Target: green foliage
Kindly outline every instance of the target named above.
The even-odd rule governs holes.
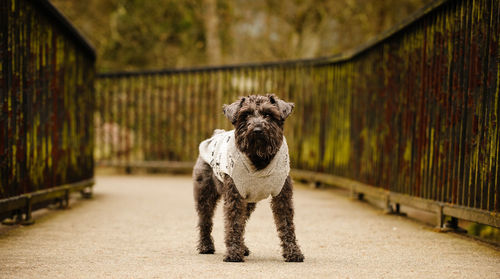
[[[360,0],[302,1],[256,0],[252,1],[240,0],[216,0],[216,15],[208,13],[206,7],[209,0],[171,0],[153,1],[131,0],[51,0],[96,46],[99,59],[97,68],[101,71],[161,68],[205,65],[209,63],[233,63],[278,60],[331,55],[354,47],[396,24],[431,0],[392,0],[376,1]],[[211,31],[219,42],[216,50],[208,51],[206,34]],[[220,53],[221,61],[207,60],[207,53],[215,53]],[[207,30],[207,24],[215,16],[217,21],[216,30]]]

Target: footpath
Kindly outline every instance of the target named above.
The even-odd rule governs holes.
[[[246,243],[251,252],[245,263],[224,263],[223,220],[221,203],[217,208],[213,235],[217,252],[213,255],[199,255],[196,251],[197,233],[196,229],[197,217],[193,205],[191,177],[185,176],[153,175],[149,176],[97,176],[93,200],[75,199],[67,210],[43,210],[35,214],[36,223],[32,226],[0,226],[0,278],[500,278],[500,250],[479,242],[453,234],[434,232],[432,228],[407,218],[388,215],[366,203],[356,202],[334,190],[314,190],[297,183],[295,189],[295,222],[298,241],[306,258],[304,263],[285,263],[281,256],[279,243],[268,200],[260,201],[246,228]]]

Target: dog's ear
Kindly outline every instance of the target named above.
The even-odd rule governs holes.
[[[234,124],[236,121],[236,115],[239,110],[244,102],[245,102],[245,97],[244,97],[239,100],[229,105],[225,104],[223,106],[223,112],[224,114],[231,123]]]
[[[280,111],[281,117],[284,120],[290,115],[295,105],[293,104],[295,103],[287,102],[286,102],[280,99],[273,94],[268,94],[268,97],[271,103],[276,105]]]

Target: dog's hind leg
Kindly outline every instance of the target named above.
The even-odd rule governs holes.
[[[215,209],[220,196],[218,193],[212,177],[212,171],[209,165],[198,160],[193,172],[194,183],[194,187],[193,189],[197,213],[199,218],[198,225],[200,236],[197,248],[200,254],[213,254],[215,250],[213,239],[211,235],[213,224],[213,218]]]
[[[281,242],[283,256],[287,262],[302,262],[305,258],[296,242],[295,229],[293,221],[294,213],[292,197],[293,197],[292,184],[291,178],[289,176],[285,182],[280,194],[272,198],[271,205],[277,229]]]
[[[246,207],[245,221],[244,225],[246,228],[246,224],[252,213],[254,211],[256,207],[256,203],[248,203]],[[250,252],[249,248],[244,244],[243,243],[244,255],[245,256],[249,256]],[[244,232],[243,233],[244,235]]]
[[[226,176],[223,187],[224,203],[225,229],[225,242],[227,250],[223,260],[226,262],[243,262],[244,260],[243,235],[246,216],[246,204],[236,188],[233,181],[230,177]]]

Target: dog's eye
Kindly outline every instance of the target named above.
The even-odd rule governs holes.
[[[275,114],[271,113],[273,112],[267,112],[269,113],[265,113],[264,116],[264,117],[270,119],[274,119],[276,118]]]
[[[247,112],[242,112],[240,115],[241,119],[247,119],[251,114]]]

